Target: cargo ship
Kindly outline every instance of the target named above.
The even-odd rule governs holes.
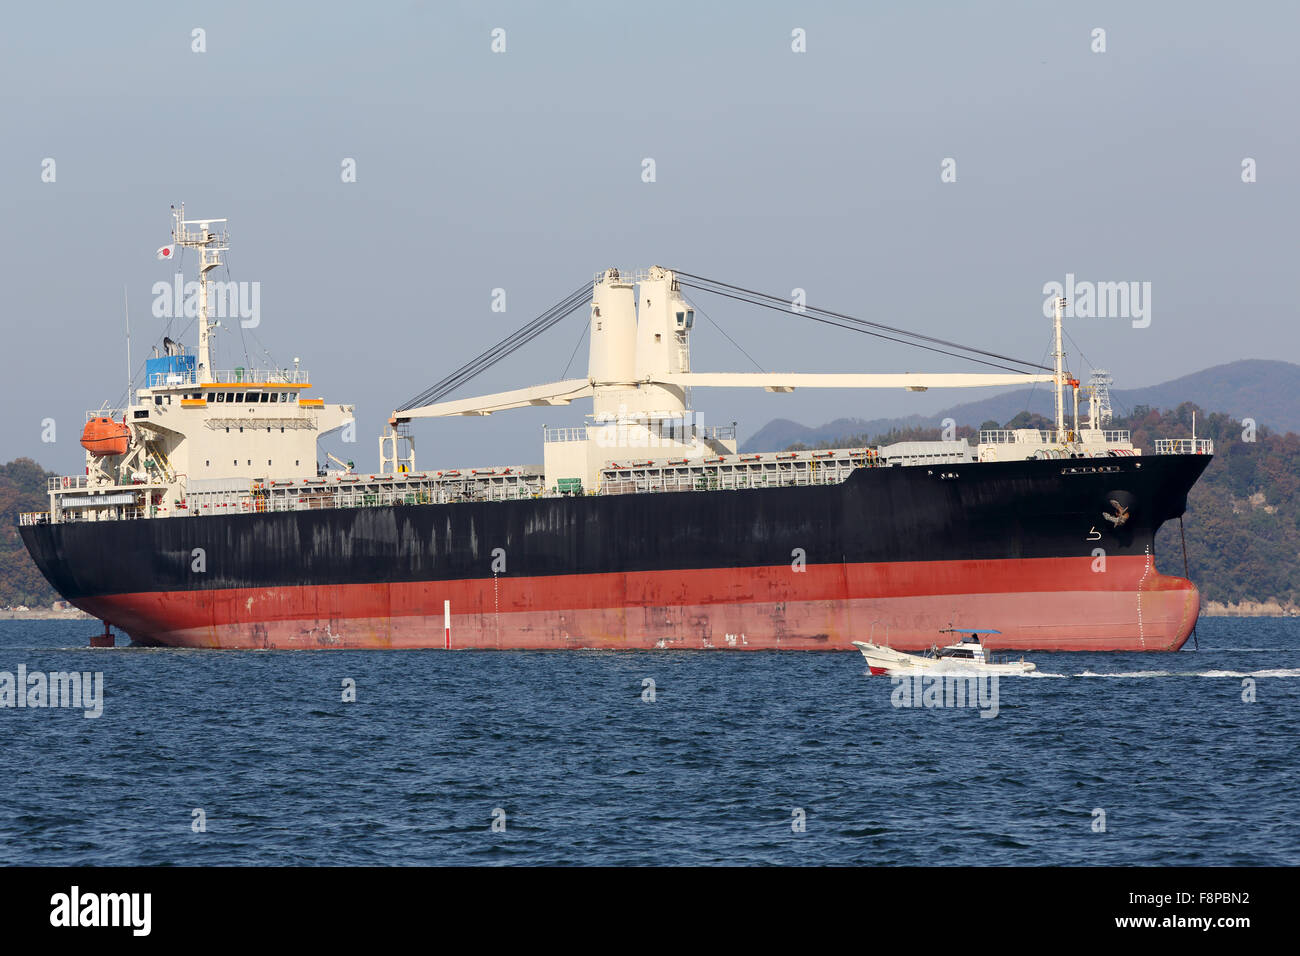
[[[393,412],[379,441],[379,466],[374,473],[318,465],[320,436],[355,427],[353,405],[325,403],[301,367],[214,369],[210,297],[225,293],[209,279],[229,245],[222,220],[189,220],[175,208],[169,254],[197,252],[197,349],[164,339],[122,407],[87,414],[85,474],[50,479],[48,511],[20,514],[20,534],[40,570],[65,599],[141,644],[196,648],[293,649],[358,648],[852,650],[855,638],[920,651],[942,627],[995,622],[1000,650],[1176,650],[1189,638],[1200,608],[1193,582],[1156,571],[1153,549],[1157,529],[1185,512],[1187,494],[1214,454],[1204,438],[1161,439],[1147,455],[1090,407],[1079,422],[1080,382],[1066,371],[1060,299],[1056,302],[1054,366],[1046,367],[788,301],[668,268],[603,271],[524,327]],[[1047,382],[1055,390],[1056,428],[981,431],[976,444],[964,439],[752,454],[738,452],[735,425],[705,427],[692,407],[695,389],[905,388],[1005,387]],[[993,373],[716,373],[691,370],[690,345],[696,311],[685,292],[721,295],[994,366]],[[542,464],[421,469],[416,466],[415,422],[591,400],[585,425],[542,428]],[[470,398],[448,398],[484,370],[583,307],[590,311],[587,376]]]

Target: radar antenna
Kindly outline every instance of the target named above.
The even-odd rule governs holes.
[[[1110,387],[1113,383],[1113,376],[1107,371],[1099,369],[1092,371],[1089,382],[1089,387],[1091,398],[1091,413],[1095,427],[1106,424],[1112,421],[1113,415],[1110,393]]]

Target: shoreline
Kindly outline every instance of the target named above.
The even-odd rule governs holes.
[[[1244,601],[1230,604],[1216,601],[1208,601],[1203,604],[1200,614],[1204,617],[1293,617],[1300,616],[1300,606],[1289,603],[1285,604],[1271,600],[1266,602]]]
[[[92,616],[78,609],[74,608],[64,611],[50,609],[8,610],[0,610],[0,620],[96,620]]]

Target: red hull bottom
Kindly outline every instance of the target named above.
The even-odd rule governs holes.
[[[1003,633],[985,643],[995,649],[1079,651],[1175,651],[1186,641],[1199,614],[1199,593],[1191,581],[1156,573],[1150,557],[1111,557],[1107,572],[1093,573],[1091,558],[816,566],[799,572],[787,567],[487,579],[410,583],[142,593],[78,599],[76,605],[129,633],[136,643],[198,648],[260,649],[385,648],[416,649],[445,647],[443,601],[451,603],[451,649],[615,649],[852,650],[851,640],[877,640],[903,650],[920,650],[942,641],[938,631],[950,625],[999,629]]]

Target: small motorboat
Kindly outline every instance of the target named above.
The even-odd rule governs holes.
[[[924,653],[914,654],[896,650],[886,645],[856,641],[852,642],[866,659],[872,675],[926,672],[939,673],[964,673],[1014,675],[1026,674],[1036,670],[1036,664],[1022,660],[996,659],[987,654],[980,635],[1000,634],[998,630],[982,629],[958,629],[949,627],[941,630],[941,634],[962,635],[956,642],[941,647],[936,645]]]

